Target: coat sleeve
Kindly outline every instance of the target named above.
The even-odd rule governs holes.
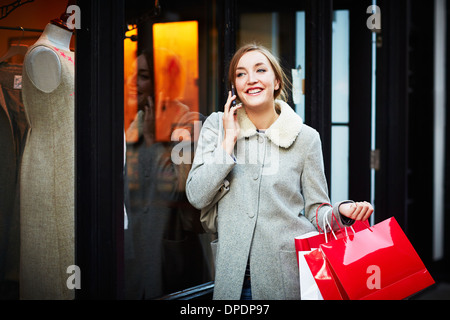
[[[234,160],[221,146],[223,131],[221,124],[222,118],[220,113],[212,113],[206,120],[201,130],[192,166],[188,175],[186,183],[186,193],[188,201],[196,208],[200,209],[204,208],[210,204],[219,190],[226,177],[236,164]]]
[[[334,230],[339,229],[339,226],[348,226],[355,222],[351,219],[343,217],[339,214],[339,205],[348,201],[349,200],[338,202],[332,207],[328,205],[321,205],[325,203],[331,204],[328,194],[328,188],[324,170],[323,157],[320,137],[317,131],[313,130],[311,136],[311,142],[308,149],[305,161],[301,180],[302,186],[302,190],[305,202],[305,215],[312,224],[318,229],[317,221],[321,230],[326,230],[326,226],[324,224],[324,215],[326,215],[326,219],[332,226]],[[336,219],[339,224],[336,223]]]

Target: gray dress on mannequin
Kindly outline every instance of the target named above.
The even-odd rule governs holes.
[[[74,299],[74,290],[69,290],[66,283],[69,275],[67,271],[68,266],[75,264],[74,255],[74,53],[66,49],[52,38],[59,33],[70,41],[70,34],[64,34],[65,30],[53,25],[48,24],[39,40],[29,49],[24,61],[23,82],[23,101],[30,128],[23,156],[20,175],[21,213],[20,299]]]

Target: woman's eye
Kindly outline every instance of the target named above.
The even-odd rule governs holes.
[[[262,73],[265,72],[267,71],[264,69],[259,69],[256,71]]]
[[[139,72],[138,75],[139,78],[143,80],[149,80],[150,78],[150,74],[147,72]]]
[[[235,76],[237,77],[241,77],[245,74],[243,73],[239,73]]]

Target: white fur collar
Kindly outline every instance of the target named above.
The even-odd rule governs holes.
[[[301,117],[285,102],[281,100],[276,100],[275,103],[279,106],[281,111],[279,116],[275,122],[265,131],[266,136],[275,144],[280,147],[287,148],[291,146],[300,132],[302,127],[303,121]],[[240,127],[240,131],[238,139],[254,136],[257,132],[257,129],[248,117],[244,108],[238,109],[238,114],[237,114]]]

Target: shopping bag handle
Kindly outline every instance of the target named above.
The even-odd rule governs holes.
[[[320,227],[318,220],[318,212],[321,207],[325,205],[329,205],[332,209],[333,208],[331,204],[327,203],[323,203],[319,205],[316,210],[316,221],[317,227],[320,233],[325,233],[323,229],[321,228]]]
[[[323,230],[320,226],[318,222],[318,212],[320,208],[324,205],[328,205],[332,208],[334,207],[329,203],[323,203],[317,207],[316,212],[316,222],[318,230],[322,233],[326,233],[326,230]],[[327,223],[329,222],[326,223],[330,225],[330,230],[332,231],[333,230],[332,225],[333,219],[333,217],[341,232],[343,228],[338,221],[334,214],[334,212],[332,212],[332,219],[331,224]],[[326,216],[325,214],[324,217]],[[324,220],[325,222],[325,217]]]
[[[324,205],[329,205],[332,209],[333,207],[331,204],[327,203],[321,203],[316,210],[316,219],[317,227],[320,233],[323,233],[325,238],[325,242],[328,242],[327,234],[326,229],[324,230],[319,226],[318,219],[318,210]],[[353,232],[354,235],[356,233],[352,226],[346,227],[341,225],[335,215],[333,211],[332,214],[332,221],[330,222],[333,222],[333,218],[334,219],[341,232],[342,232],[344,228],[347,238],[348,237],[348,233],[347,229],[350,228]],[[329,225],[331,233],[332,233],[335,239],[337,239],[337,237],[333,230],[332,223],[330,224],[328,221],[327,215],[325,214],[324,213],[323,221],[323,225],[325,226]],[[368,226],[367,223],[363,223],[364,226],[371,231],[372,231],[369,224]]]
[[[323,224],[325,227],[324,233],[325,242],[328,243],[327,233],[326,230],[326,226],[328,225],[330,229],[330,230],[336,241],[337,239],[337,238],[336,234],[335,234],[331,224],[329,222],[326,214],[324,214],[323,217]]]

